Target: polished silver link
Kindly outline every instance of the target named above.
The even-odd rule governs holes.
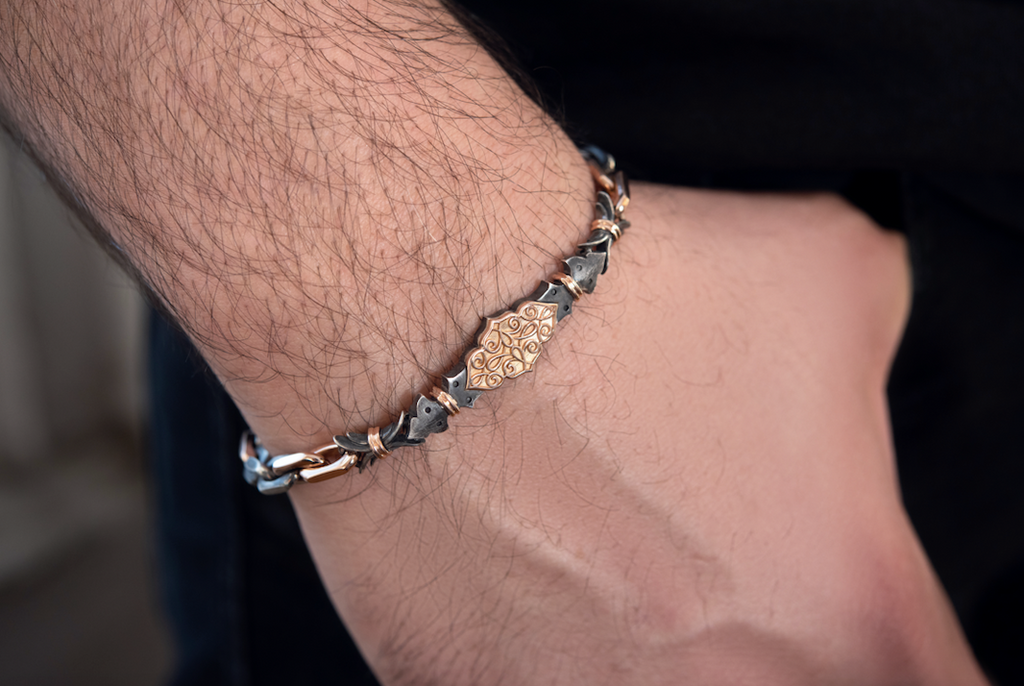
[[[334,442],[311,451],[272,456],[255,435],[247,431],[242,436],[239,452],[245,480],[266,495],[284,494],[298,481],[314,483],[331,479],[355,469],[361,471],[398,448],[421,445],[429,435],[447,431],[449,417],[458,413],[461,408],[470,408],[483,391],[472,386],[468,374],[471,346],[457,365],[440,379],[440,383],[432,388],[430,395],[417,395],[408,411],[402,413],[396,421],[383,428],[374,427],[363,433],[352,432],[334,437]],[[512,310],[529,303],[548,312],[555,323],[572,313],[574,302],[595,289],[598,276],[607,271],[610,248],[630,225],[622,216],[630,201],[628,182],[612,156],[592,145],[579,150],[590,168],[596,187],[595,216],[588,239],[579,245],[575,253],[563,261],[564,274],[553,276],[550,282],[542,282],[532,295],[513,305]]]
[[[276,476],[262,465],[257,458],[249,458],[243,464],[243,475],[246,481],[251,485],[256,485],[261,481],[272,479]]]
[[[278,495],[287,492],[299,478],[298,472],[290,472],[274,479],[268,480],[260,480],[257,484],[257,488],[261,494],[268,495]]]

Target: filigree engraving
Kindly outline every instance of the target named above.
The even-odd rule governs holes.
[[[469,372],[468,389],[473,390],[491,390],[499,387],[506,378],[514,378],[531,371],[541,352],[542,344],[548,341],[552,336],[556,321],[557,305],[537,302],[525,302],[519,306],[515,312],[508,312],[497,318],[488,318],[486,326],[478,339],[478,346],[466,355],[466,364]]]

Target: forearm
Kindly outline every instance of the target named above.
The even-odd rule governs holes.
[[[526,294],[578,240],[588,223],[591,191],[588,173],[569,141],[443,9],[421,3],[368,3],[360,7],[311,4],[300,6],[102,2],[4,4],[2,103],[17,130],[135,264],[200,348],[272,448],[299,449],[342,429],[383,423],[460,353],[482,316]]]

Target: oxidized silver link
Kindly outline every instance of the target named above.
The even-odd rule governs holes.
[[[590,250],[580,250],[580,254],[573,255],[563,260],[564,273],[570,276],[583,293],[591,293],[595,290],[598,276],[605,272],[607,265],[608,254],[602,251]]]
[[[464,363],[460,363],[446,374],[442,376],[442,388],[452,397],[456,404],[460,409],[464,407],[473,408],[477,398],[481,395],[482,391],[467,390],[468,374],[468,370]]]
[[[407,436],[412,440],[422,442],[432,434],[445,432],[448,428],[448,414],[437,400],[418,393],[413,403],[410,413]],[[473,390],[471,385],[467,385],[467,390]]]

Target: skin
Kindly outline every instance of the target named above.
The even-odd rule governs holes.
[[[748,196],[639,185],[628,213],[635,226],[614,248],[609,274],[557,331],[535,372],[487,396],[422,449],[401,451],[366,474],[293,489],[293,502],[331,597],[377,675],[387,684],[665,683],[968,684],[984,682],[899,502],[883,388],[909,304],[903,244],[833,196]],[[428,3],[262,4],[3,1],[0,13],[0,100],[7,122],[57,184],[193,339],[267,446],[280,453],[322,444],[337,432],[385,424],[462,351],[481,319],[529,292],[583,236],[591,218],[592,182],[572,143],[443,9]]]
[[[552,339],[536,372],[486,398],[496,426],[461,416],[425,450],[382,463],[367,488],[339,481],[294,491],[294,500],[329,591],[367,656],[399,683],[594,683],[963,684],[983,682],[899,501],[883,386],[908,309],[908,273],[903,243],[834,196],[739,196],[639,184],[630,211],[635,226],[615,248],[612,267],[595,293]]]

